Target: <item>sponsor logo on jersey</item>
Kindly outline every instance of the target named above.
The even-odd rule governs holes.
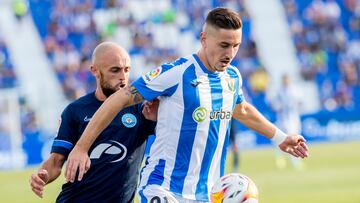
[[[96,146],[92,151],[90,155],[90,159],[99,159],[105,156],[111,156],[115,157],[109,162],[112,163],[118,162],[122,160],[126,157],[127,152],[127,148],[122,144],[116,141],[112,140],[111,140],[107,143],[102,143]]]
[[[208,112],[206,108],[202,107],[199,107],[195,109],[192,115],[192,116],[194,120],[194,121],[199,122],[203,122],[206,118],[208,114]]]
[[[230,111],[225,111],[222,109],[219,110],[221,111],[210,111],[210,112],[204,107],[199,107],[195,109],[192,115],[194,121],[199,122],[197,123],[202,122],[207,118],[208,118],[211,120],[220,120],[218,119],[225,120],[223,119],[230,120],[232,117],[232,112]]]
[[[131,128],[135,126],[137,122],[137,121],[136,117],[132,114],[131,113],[127,113],[123,115],[121,121],[122,119],[122,123],[128,128]]]
[[[155,69],[148,72],[144,75],[143,76],[144,81],[149,82],[156,78],[161,72],[162,68],[160,65],[159,67],[158,67]]]

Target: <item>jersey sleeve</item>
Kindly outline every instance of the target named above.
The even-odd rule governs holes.
[[[239,104],[245,101],[245,99],[243,91],[242,87],[243,89],[242,83],[243,85],[242,77],[239,71],[236,71],[238,76],[238,85],[237,89],[238,87],[237,95],[236,104]]]
[[[54,140],[53,145],[52,143],[51,153],[57,153],[62,154],[67,157],[76,143],[78,134],[76,125],[77,127],[76,121],[73,115],[71,106],[69,105],[63,112],[61,116],[60,123],[60,124],[57,135]]]
[[[242,88],[239,87],[238,96],[237,97],[236,104],[239,104],[245,101],[245,99]]]
[[[171,64],[164,64],[151,71],[150,71],[132,83],[132,84],[136,89],[146,100],[151,101],[155,98],[159,96],[171,96],[176,90],[184,70],[183,66],[181,66],[181,63],[185,63],[186,59],[179,59]]]

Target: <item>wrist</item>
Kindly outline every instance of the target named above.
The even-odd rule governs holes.
[[[279,144],[283,143],[287,136],[287,134],[283,132],[283,131],[278,128],[276,128],[274,136],[271,139],[271,141],[277,145],[281,145]]]
[[[87,152],[89,148],[87,144],[88,143],[77,142],[79,143],[76,143],[75,147],[73,147],[80,151],[84,151]]]

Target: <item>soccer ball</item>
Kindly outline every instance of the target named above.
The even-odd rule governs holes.
[[[246,176],[242,174],[236,173],[232,173],[222,177],[216,182],[212,188],[211,193],[211,202],[214,203],[258,203],[258,191],[256,186],[252,180]]]

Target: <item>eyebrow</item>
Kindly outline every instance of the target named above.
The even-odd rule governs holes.
[[[223,42],[225,41],[219,43],[222,45],[231,45],[231,43],[227,42]],[[240,43],[235,43],[237,44],[233,44],[236,46],[242,44]]]

